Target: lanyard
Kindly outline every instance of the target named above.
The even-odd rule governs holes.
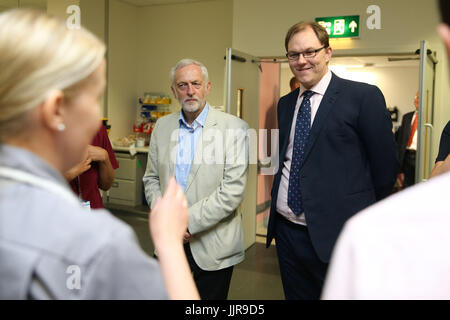
[[[74,183],[77,185],[78,195],[79,201],[83,201],[82,197],[81,188],[81,182],[80,175],[79,175],[75,178],[78,180]]]
[[[77,179],[75,183],[77,185],[78,193],[78,199],[81,204],[83,208],[85,208],[89,210],[91,209],[91,205],[90,201],[87,201],[83,200],[81,190],[81,181],[80,176],[82,175],[78,175],[76,179]]]
[[[73,193],[66,188],[61,185],[49,180],[40,177],[21,170],[4,167],[0,167],[0,176],[19,182],[21,182],[32,185],[51,192],[63,198],[69,202],[75,205],[80,206],[79,202]]]

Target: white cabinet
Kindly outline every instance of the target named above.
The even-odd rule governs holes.
[[[108,202],[112,204],[117,204],[131,206],[139,206],[143,204],[143,190],[142,179],[145,172],[147,160],[147,154],[143,153],[138,153],[132,157],[129,153],[119,152],[114,153],[119,164],[119,168],[115,170],[115,179],[109,193]]]

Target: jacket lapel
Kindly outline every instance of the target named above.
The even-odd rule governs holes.
[[[304,164],[316,141],[320,133],[323,128],[327,118],[336,100],[339,93],[339,85],[340,79],[333,73],[330,83],[320,104],[311,129],[309,139],[307,145],[303,163]]]
[[[283,144],[280,149],[280,160],[284,161],[284,155],[285,157],[287,147],[289,143],[290,131],[291,131],[292,123],[294,115],[298,97],[300,91],[297,87],[297,89],[289,95],[287,100],[284,105],[280,105],[281,108],[285,109],[283,118],[279,120],[279,127],[280,133],[283,132],[283,138],[284,136]],[[281,133],[280,136],[281,138]]]
[[[216,115],[216,111],[210,106],[203,130],[196,147],[193,160],[191,166],[187,184],[186,186],[185,193],[187,192],[195,178],[201,165],[204,161],[203,149],[205,145],[203,140],[205,131],[215,127],[217,124]]]
[[[169,122],[168,134],[170,135],[169,139],[169,150],[168,148],[169,156],[169,177],[174,176],[175,174],[175,167],[177,156],[178,148],[179,126],[180,128],[179,119],[180,112],[177,113],[178,117],[174,117],[174,121]]]

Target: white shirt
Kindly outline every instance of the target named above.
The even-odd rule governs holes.
[[[207,102],[204,108],[191,125],[188,124],[184,116],[183,111],[180,110],[178,143],[177,148],[177,156],[175,170],[175,177],[178,184],[185,190],[188,180],[196,148],[199,140],[202,135],[203,130],[209,110],[209,105]]]
[[[295,215],[289,207],[287,202],[289,181],[290,169],[291,164],[295,132],[296,118],[303,98],[302,94],[307,90],[300,84],[300,91],[296,105],[290,132],[289,140],[283,165],[282,174],[279,187],[276,207],[278,212],[293,223],[306,225],[305,217],[303,213],[298,216]],[[319,107],[319,106],[331,80],[332,74],[330,70],[328,71],[317,84],[310,89],[310,90],[314,92],[310,99],[311,105],[311,128]]]
[[[345,225],[334,250],[326,279],[322,299],[450,299],[450,256],[449,252],[450,236],[450,198],[448,194],[450,187],[450,172],[397,193],[353,216]]]
[[[418,128],[417,128],[414,134],[412,142],[410,146],[408,147],[407,145],[407,149],[410,150],[417,150],[417,138]],[[419,116],[418,115],[417,111],[416,111],[413,116],[411,122],[411,129],[412,129],[414,122],[415,118]]]

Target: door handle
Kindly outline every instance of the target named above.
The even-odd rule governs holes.
[[[428,136],[428,141],[425,142],[425,154],[427,154],[426,152],[429,146],[430,149],[428,161],[429,168],[432,168],[432,157],[431,153],[433,130],[434,129],[432,124],[430,123],[424,123],[424,127],[429,129],[430,131],[429,138]],[[425,177],[426,169],[426,161],[424,161],[424,175]],[[425,180],[425,178],[421,181],[427,181],[427,177]]]

